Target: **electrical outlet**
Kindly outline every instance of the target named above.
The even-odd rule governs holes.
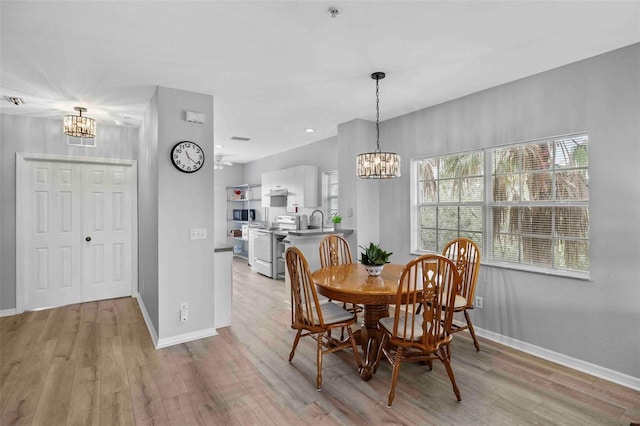
[[[188,303],[186,302],[184,302],[180,304],[180,322],[187,322],[188,320]]]
[[[479,296],[476,296],[475,299],[475,307],[479,309],[482,309],[483,307],[483,298]]]

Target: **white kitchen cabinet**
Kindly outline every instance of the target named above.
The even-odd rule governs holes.
[[[284,203],[284,199],[275,199],[267,195],[271,192],[276,191],[281,191],[288,188],[288,176],[286,170],[281,170],[266,172],[261,175],[262,195],[262,205],[265,207],[283,207],[286,205],[279,203]]]
[[[261,182],[263,194],[263,206],[271,207],[271,197],[265,196],[271,191],[287,189],[288,191],[286,208],[290,212],[296,212],[296,208],[304,207],[309,208],[317,207],[319,204],[318,189],[318,166],[304,165],[286,169],[263,173]]]
[[[318,197],[318,170],[317,166],[300,166],[288,169],[289,177],[291,184],[290,193],[287,200],[287,210],[291,212],[297,212],[297,208],[311,208],[319,206]]]
[[[262,203],[262,207],[271,207],[271,198],[267,195],[270,191],[271,185],[271,172],[266,172],[261,174],[261,181]]]

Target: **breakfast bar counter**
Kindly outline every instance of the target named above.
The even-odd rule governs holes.
[[[353,229],[340,229],[336,231],[332,228],[324,227],[326,228],[319,228],[303,230],[289,230],[287,237],[283,241],[285,245],[283,255],[289,247],[294,246],[300,250],[306,259],[311,271],[320,269],[319,244],[321,240],[326,236],[331,234],[340,235],[346,237],[354,233]],[[290,300],[290,282],[287,269],[285,264],[285,299],[289,304]]]

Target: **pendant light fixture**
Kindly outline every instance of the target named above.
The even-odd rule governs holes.
[[[94,138],[96,133],[96,124],[94,119],[82,116],[82,112],[86,112],[86,108],[80,107],[74,107],[74,110],[78,111],[80,115],[68,115],[64,117],[64,133],[69,136],[85,138]]]
[[[372,79],[376,80],[376,151],[359,154],[356,159],[356,165],[357,177],[367,179],[384,179],[400,177],[400,155],[390,152],[382,152],[380,148],[379,111],[379,80],[385,78],[385,72],[376,72],[370,75]]]

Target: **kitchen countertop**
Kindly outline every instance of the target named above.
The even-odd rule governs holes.
[[[349,235],[353,233],[353,229],[341,229],[336,231],[331,227],[324,227],[326,228],[321,228],[302,230],[289,230],[287,235],[298,237],[315,236],[333,234],[338,234]]]

